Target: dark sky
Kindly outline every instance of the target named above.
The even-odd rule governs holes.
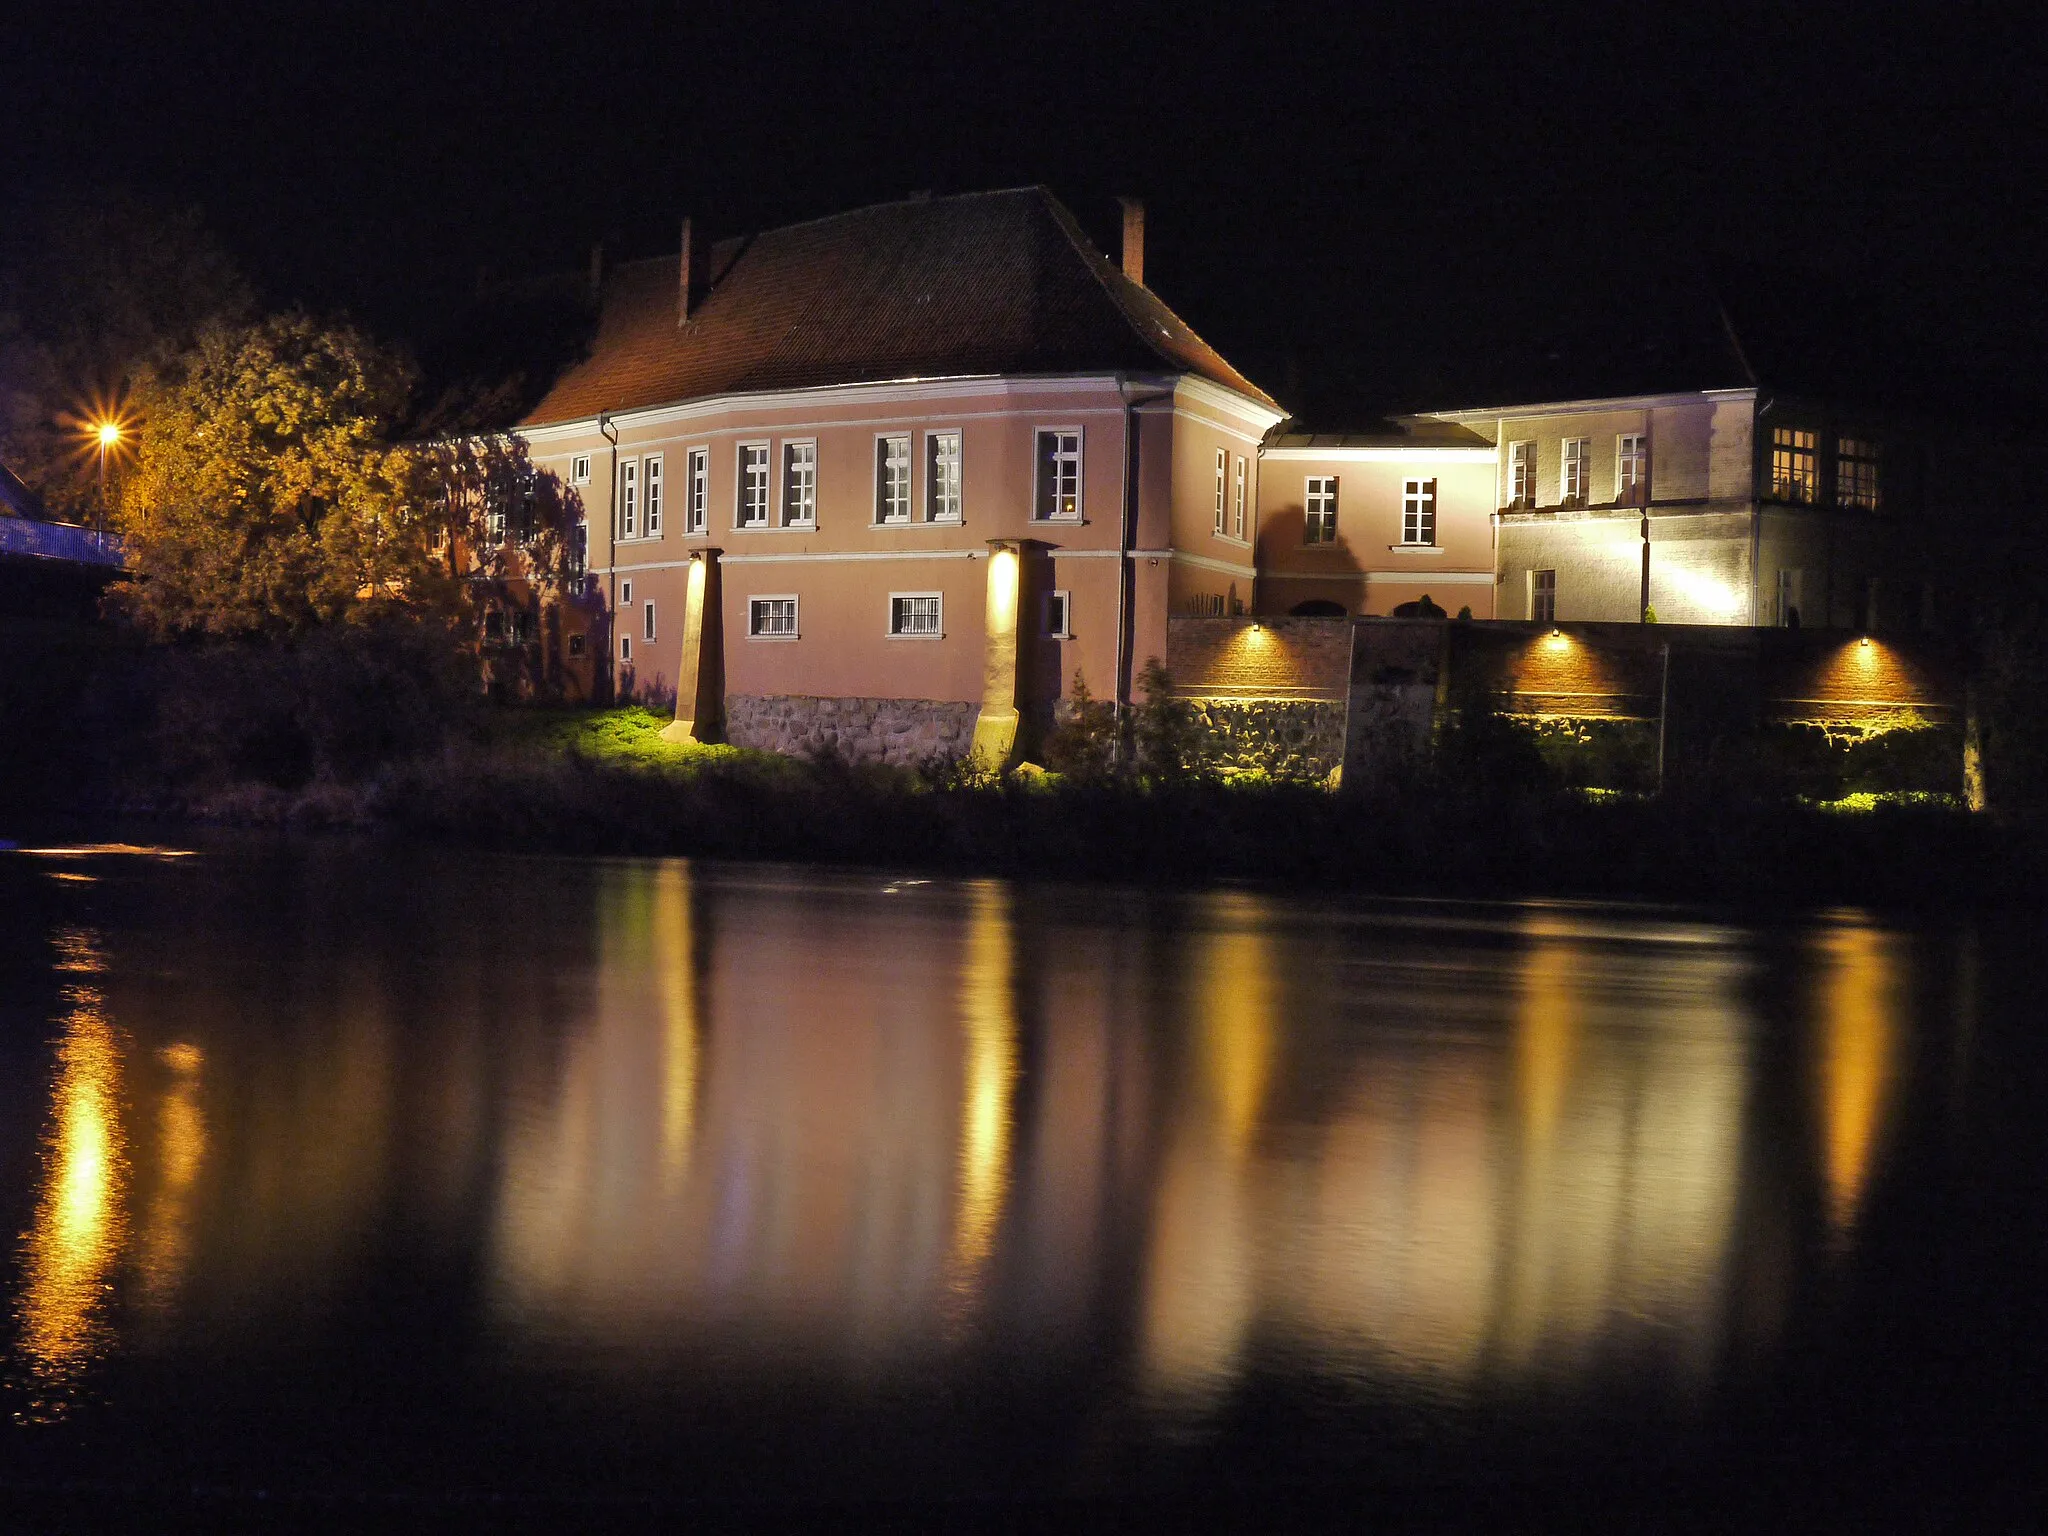
[[[98,181],[197,203],[272,299],[343,308],[392,335],[419,341],[487,266],[500,273],[580,265],[595,239],[623,257],[667,249],[684,212],[722,235],[902,195],[1045,181],[1110,244],[1118,192],[1148,200],[1152,286],[1268,388],[1331,404],[1400,404],[1456,388],[1495,338],[1543,331],[1620,274],[1757,267],[1927,310],[1950,342],[2010,383],[2039,376],[2048,221],[2040,18],[1972,10],[1720,3],[1585,10],[1535,6],[1504,20],[1475,7],[887,7],[455,5],[55,9],[8,25],[0,169],[13,196]]]

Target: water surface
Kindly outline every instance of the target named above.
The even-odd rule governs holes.
[[[12,1244],[0,1476],[10,1488],[105,1488],[225,1497],[590,1500],[633,1511],[678,1501],[1185,1500],[1355,1498],[1408,1512],[1457,1509],[1477,1486],[1641,1509],[1678,1496],[1744,1504],[2013,1485],[2032,1446],[2040,1376],[2039,922],[2018,917],[1900,927],[1856,910],[1751,921],[1646,908],[1365,901],[1227,891],[1181,895],[796,869],[223,845],[175,860],[145,851],[0,855],[0,1207]]]

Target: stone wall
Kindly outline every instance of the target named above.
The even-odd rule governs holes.
[[[1198,726],[1206,733],[1211,763],[1228,772],[1260,771],[1279,778],[1325,780],[1342,762],[1345,742],[1345,706],[1338,702],[1299,699],[1251,700],[1200,698],[1190,700]]]
[[[733,745],[797,756],[829,752],[851,762],[873,762],[910,767],[934,758],[960,759],[969,751],[979,706],[973,703],[899,699],[729,695],[726,700],[725,738]]]
[[[1342,618],[1249,618],[1174,617],[1169,620],[1166,665],[1177,695],[1188,698],[1266,700],[1310,699],[1342,702],[1350,676],[1351,622]]]

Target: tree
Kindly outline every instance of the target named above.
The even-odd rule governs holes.
[[[433,589],[432,531],[418,511],[416,454],[385,437],[408,396],[405,365],[347,326],[327,327],[293,313],[245,327],[211,327],[191,351],[147,375],[140,391],[145,415],[133,468],[124,481],[118,514],[134,577],[119,590],[126,609],[153,635],[203,634],[217,636],[288,633],[397,602],[447,600]]]
[[[119,411],[143,373],[187,350],[208,325],[241,323],[253,312],[254,295],[233,261],[205,228],[197,210],[168,208],[121,191],[66,196],[10,227],[13,239],[0,266],[0,457],[36,491],[53,513],[87,522],[97,507],[96,462],[87,425],[93,417]]]

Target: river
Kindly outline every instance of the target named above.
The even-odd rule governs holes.
[[[0,1213],[11,1245],[0,1481],[18,1497],[412,1502],[448,1511],[486,1500],[615,1511],[890,1508],[971,1499],[1208,1512],[1329,1506],[1478,1523],[1499,1499],[1526,1512],[1807,1509],[2021,1496],[2042,1387],[2041,921],[2016,914],[1898,925],[1860,910],[1757,916],[1607,905],[1386,901],[1232,890],[1178,893],[805,869],[226,842],[182,847],[0,854]]]

